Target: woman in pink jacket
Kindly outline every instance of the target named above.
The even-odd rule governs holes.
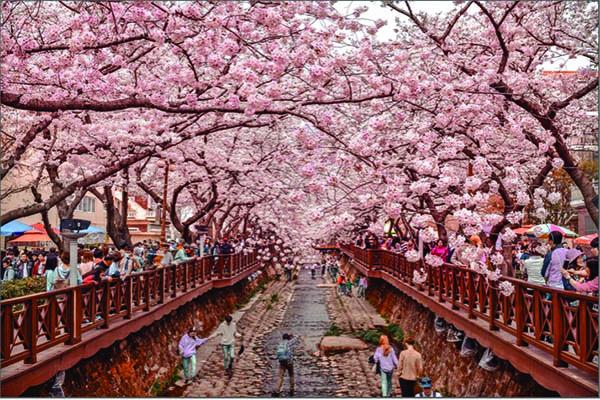
[[[431,254],[440,257],[445,262],[447,262],[447,258],[449,253],[449,251],[448,247],[444,245],[443,241],[440,238],[437,242],[436,246],[431,250]]]
[[[587,293],[598,294],[598,258],[593,258],[586,262],[590,272],[587,282],[581,283],[572,278],[569,272],[565,269],[561,269],[561,272],[563,275],[575,289],[578,293]]]

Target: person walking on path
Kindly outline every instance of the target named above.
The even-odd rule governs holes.
[[[207,338],[199,338],[197,335],[197,330],[192,326],[187,333],[183,336],[179,342],[178,348],[182,359],[183,368],[184,372],[185,382],[187,384],[196,376],[196,349],[207,341]]]
[[[343,295],[345,291],[345,283],[344,276],[341,274],[340,273],[337,277],[338,291],[340,295]]]
[[[294,375],[293,360],[295,347],[300,339],[300,337],[284,333],[282,338],[283,340],[278,344],[276,354],[279,364],[279,374],[277,388],[273,395],[278,397],[280,395],[286,371],[289,377],[289,389],[290,387],[289,395],[290,397],[294,395]]]
[[[365,298],[366,298],[366,290],[368,286],[368,281],[366,276],[362,276],[360,279],[359,285],[360,291],[360,297]]]
[[[348,276],[345,283],[346,287],[346,296],[351,297],[352,297],[352,286],[353,286],[351,277],[349,276]]]
[[[415,340],[409,337],[405,342],[406,349],[401,352],[399,358],[399,382],[401,389],[402,397],[415,397],[415,387],[417,379],[423,373],[423,366],[422,357],[420,353],[414,349]]]
[[[432,382],[431,378],[427,377],[422,377],[419,383],[423,391],[414,396],[419,398],[426,397],[442,397],[442,395],[438,392],[433,390],[432,387]]]
[[[392,392],[392,385],[393,383],[392,378],[394,369],[398,367],[398,359],[394,350],[389,343],[389,338],[385,335],[380,335],[379,345],[374,354],[374,360],[377,365],[378,362],[380,368],[382,397],[390,397]]]
[[[209,336],[209,339],[221,335],[222,337],[221,342],[224,358],[224,368],[228,376],[231,378],[233,373],[233,366],[235,355],[235,337],[243,339],[242,335],[237,332],[237,327],[231,316],[232,315],[227,315],[224,320],[213,334]]]

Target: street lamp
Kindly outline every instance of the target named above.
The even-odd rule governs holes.
[[[161,168],[165,168],[164,178],[163,193],[162,203],[161,224],[161,232],[160,239],[161,243],[166,243],[166,224],[167,202],[168,180],[168,175],[170,170],[175,170],[175,164],[170,163],[168,159],[162,159],[157,162],[157,166]]]

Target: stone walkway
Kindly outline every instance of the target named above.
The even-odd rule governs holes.
[[[320,277],[313,280],[308,270],[302,270],[297,281],[291,284],[283,281],[271,283],[264,292],[257,295],[242,309],[232,315],[237,323],[239,332],[243,333],[245,350],[241,356],[236,358],[233,376],[230,380],[225,377],[219,338],[212,339],[198,349],[198,373],[195,381],[185,387],[181,379],[166,395],[189,397],[271,397],[278,378],[278,363],[275,356],[276,346],[284,332],[303,336],[305,341],[297,347],[294,365],[297,397],[378,397],[380,393],[379,379],[372,371],[367,361],[373,350],[353,351],[331,355],[320,355],[317,346],[325,332],[334,324],[347,332],[373,328],[386,323],[365,300],[354,297],[341,297],[337,295],[335,287]],[[282,394],[287,396],[289,381],[286,375]]]

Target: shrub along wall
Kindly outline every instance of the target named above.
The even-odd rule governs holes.
[[[47,291],[46,290],[46,278],[42,275],[37,277],[30,277],[22,279],[9,281],[4,281],[0,283],[0,299],[4,300]]]

